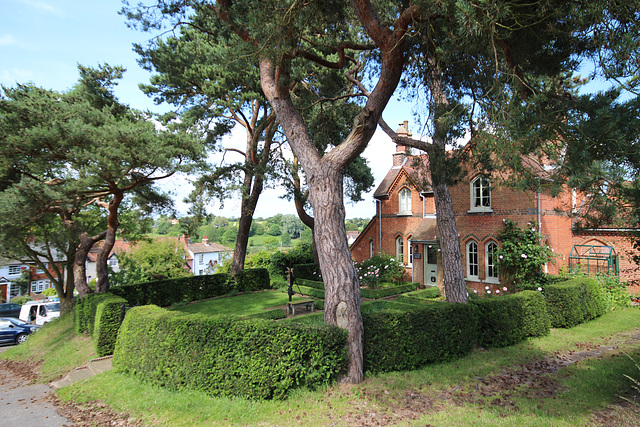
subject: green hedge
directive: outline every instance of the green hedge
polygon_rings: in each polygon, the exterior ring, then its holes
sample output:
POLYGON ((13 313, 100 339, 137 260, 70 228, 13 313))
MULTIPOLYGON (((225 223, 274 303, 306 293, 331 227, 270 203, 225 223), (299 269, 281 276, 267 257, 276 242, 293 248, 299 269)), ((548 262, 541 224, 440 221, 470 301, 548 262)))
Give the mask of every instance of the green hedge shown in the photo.
POLYGON ((268 270, 265 268, 256 268, 252 269, 246 269, 238 273, 233 276, 235 290, 239 292, 249 292, 267 289, 271 288, 270 276, 268 270))
POLYGON ((325 291, 323 290, 305 286, 295 286, 293 290, 305 295, 323 299, 325 298, 325 291))
POLYGON ((429 288, 420 290, 406 293, 398 296, 396 301, 405 303, 410 304, 415 304, 434 303, 436 298, 440 296, 440 290, 436 287, 431 287, 429 288))
POLYGON ((453 359, 466 355, 471 350, 476 339, 476 325, 477 319, 476 306, 469 304, 455 304, 443 302, 422 307, 414 306, 407 310, 387 310, 363 314, 364 330, 364 369, 369 372, 381 372, 414 369, 426 364, 453 359))
POLYGON ((74 316, 74 325, 76 333, 87 333, 93 336, 96 311, 99 303, 105 299, 114 296, 110 293, 98 294, 92 293, 78 299, 75 307, 74 316))
POLYGON ((601 289, 593 279, 585 277, 572 279, 556 284, 545 286, 544 291, 547 303, 547 307, 551 320, 552 327, 561 328, 570 328, 586 321, 591 320, 604 314, 605 308, 604 298, 601 289))
POLYGON ((109 292, 125 298, 129 306, 145 305, 152 304, 164 307, 181 302, 187 302, 216 297, 227 294, 234 290, 240 292, 246 292, 271 288, 268 270, 261 268, 256 269, 247 269, 237 274, 232 277, 225 273, 210 275, 193 276, 175 279, 170 279, 116 287, 112 287, 109 292))
POLYGON ((320 269, 318 264, 311 263, 309 264, 297 264, 292 267, 295 279, 299 279, 316 280, 320 279, 321 275, 320 269))
POLYGON ((386 297, 400 294, 406 292, 414 291, 418 287, 418 283, 410 283, 402 285, 382 288, 376 289, 371 289, 361 288, 361 295, 363 298, 374 299, 382 298, 386 297))
POLYGON ((541 337, 549 334, 551 326, 551 320, 547 308, 547 303, 542 293, 535 291, 524 291, 514 294, 514 297, 522 304, 524 321, 523 327, 524 333, 526 337, 541 337))
POLYGON ((324 283, 321 281, 311 280, 307 279, 298 278, 295 280, 294 287, 295 290, 296 285, 309 287, 317 289, 324 290, 324 283))
POLYGON ((127 301, 123 298, 108 294, 109 296, 101 300, 97 307, 95 318, 95 327, 93 333, 93 340, 99 357, 113 354, 117 336, 121 323, 121 313, 122 307, 127 301))
POLYGON ((188 315, 161 309, 155 306, 131 308, 119 332, 113 360, 114 367, 120 371, 136 375, 156 384, 172 389, 186 388, 203 391, 211 395, 234 396, 253 399, 283 398, 293 388, 305 386, 314 387, 331 381, 345 368, 347 359, 345 348, 348 333, 336 327, 324 326, 316 327, 258 319, 240 320, 222 316, 188 315))

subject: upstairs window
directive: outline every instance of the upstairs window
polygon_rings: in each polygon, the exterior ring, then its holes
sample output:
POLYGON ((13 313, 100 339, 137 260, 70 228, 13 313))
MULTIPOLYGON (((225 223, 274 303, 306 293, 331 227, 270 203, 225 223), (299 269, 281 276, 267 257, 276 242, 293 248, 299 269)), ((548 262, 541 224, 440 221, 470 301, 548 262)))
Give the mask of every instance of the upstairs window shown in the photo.
POLYGON ((412 213, 411 208, 412 210, 411 201, 411 190, 405 186, 404 188, 400 190, 399 195, 399 215, 409 215, 412 213))
POLYGON ((471 181, 471 203, 470 210, 477 212, 491 212, 491 192, 490 181, 483 176, 479 176, 471 181))

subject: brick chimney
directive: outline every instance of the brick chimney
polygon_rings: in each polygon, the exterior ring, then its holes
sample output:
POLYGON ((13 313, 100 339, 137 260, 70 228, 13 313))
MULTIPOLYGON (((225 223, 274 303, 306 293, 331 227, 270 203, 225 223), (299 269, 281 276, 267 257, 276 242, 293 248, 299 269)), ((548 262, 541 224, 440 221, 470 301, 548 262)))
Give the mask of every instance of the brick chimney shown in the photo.
MULTIPOLYGON (((396 151, 393 155, 393 166, 395 167, 403 165, 410 154, 410 148, 406 146, 400 144, 396 144, 396 151)), ((396 130, 396 134, 401 137, 411 137, 412 135, 408 128, 408 120, 403 121, 405 122, 399 124, 400 127, 396 130)))
POLYGON ((205 234, 202 239, 202 243, 207 246, 209 245, 209 240, 207 236, 205 234))

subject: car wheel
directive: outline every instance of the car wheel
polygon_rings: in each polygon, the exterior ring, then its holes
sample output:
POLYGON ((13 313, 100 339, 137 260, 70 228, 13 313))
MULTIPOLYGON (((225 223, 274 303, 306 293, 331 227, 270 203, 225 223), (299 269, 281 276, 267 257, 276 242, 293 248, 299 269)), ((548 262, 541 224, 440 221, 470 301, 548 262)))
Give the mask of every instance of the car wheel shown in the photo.
POLYGON ((16 338, 16 344, 20 344, 26 342, 28 338, 28 335, 24 333, 20 333, 16 338))

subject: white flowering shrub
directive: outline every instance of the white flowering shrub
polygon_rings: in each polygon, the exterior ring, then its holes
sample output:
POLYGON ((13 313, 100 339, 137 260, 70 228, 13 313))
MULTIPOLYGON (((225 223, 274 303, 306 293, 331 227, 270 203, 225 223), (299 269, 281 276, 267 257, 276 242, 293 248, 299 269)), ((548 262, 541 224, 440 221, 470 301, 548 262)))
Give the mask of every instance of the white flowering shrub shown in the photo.
POLYGON ((498 236, 502 246, 497 250, 498 264, 501 273, 519 289, 525 289, 536 290, 544 280, 543 266, 554 258, 555 254, 551 248, 542 243, 542 237, 537 230, 537 223, 529 222, 526 228, 521 228, 514 222, 510 220, 504 220, 504 228, 498 236))
POLYGON ((405 274, 405 268, 402 262, 386 254, 378 254, 369 259, 355 265, 361 285, 373 289, 379 288, 384 283, 397 283, 401 282, 405 274))

